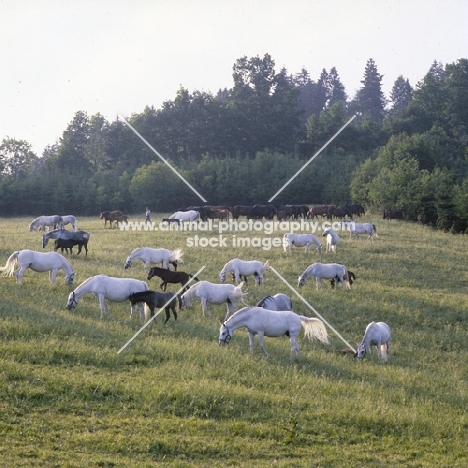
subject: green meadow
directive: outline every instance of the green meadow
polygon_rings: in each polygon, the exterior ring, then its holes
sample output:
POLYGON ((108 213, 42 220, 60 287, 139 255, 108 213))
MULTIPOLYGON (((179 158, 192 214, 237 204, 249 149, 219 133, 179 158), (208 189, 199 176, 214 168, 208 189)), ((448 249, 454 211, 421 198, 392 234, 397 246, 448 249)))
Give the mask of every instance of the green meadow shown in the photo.
MULTIPOLYGON (((308 340, 300 333, 301 358, 291 361, 288 338, 265 338, 268 357, 257 346, 250 354, 246 330, 237 330, 228 346, 218 346, 219 324, 227 314, 225 305, 212 305, 212 316, 203 316, 199 301, 179 313, 179 320, 163 326, 163 312, 121 352, 117 352, 143 327, 137 315, 130 321, 130 303, 108 303, 112 317, 101 320, 97 297, 84 295, 74 311, 65 308, 70 289, 62 271, 52 287, 47 274, 27 271, 20 285, 11 277, 0 277, 0 466, 5 467, 394 467, 468 467, 466 444, 468 427, 468 305, 467 236, 442 233, 419 224, 385 220, 371 214, 363 221, 375 223, 379 236, 373 243, 342 232, 336 255, 322 253, 322 261, 342 263, 357 275, 352 291, 332 290, 324 280, 324 291, 317 291, 313 280, 298 291, 354 348, 362 338, 366 325, 373 320, 388 322, 393 334, 388 364, 378 362, 375 351, 360 362, 339 352, 347 346, 329 329, 330 345, 308 340)), ((266 260, 296 289, 298 276, 321 256, 313 249, 307 254, 300 248, 287 255, 280 246, 269 248, 265 239, 282 238, 281 228, 271 233, 229 230, 223 234, 226 245, 219 245, 219 231, 124 231, 106 228, 98 218, 78 218, 78 228, 91 232, 88 255, 65 255, 76 272, 74 287, 95 274, 146 279, 141 261, 126 271, 123 267, 128 254, 137 247, 183 249, 183 262, 178 269, 193 273, 206 266, 199 278, 219 283, 218 273, 226 262, 234 258, 266 260), (252 239, 250 247, 238 242, 239 237, 252 239)), ((52 251, 52 242, 43 250, 40 233, 27 230, 31 218, 0 219, 0 263, 3 267, 14 250, 52 251)), ((266 273, 264 286, 256 287, 252 278, 248 281, 246 301, 251 306, 267 294, 282 292, 291 296, 297 314, 315 316, 271 269, 266 273)), ((160 281, 155 277, 148 282, 151 289, 158 290, 160 281)), ((156 223, 167 215, 153 213, 156 223)))

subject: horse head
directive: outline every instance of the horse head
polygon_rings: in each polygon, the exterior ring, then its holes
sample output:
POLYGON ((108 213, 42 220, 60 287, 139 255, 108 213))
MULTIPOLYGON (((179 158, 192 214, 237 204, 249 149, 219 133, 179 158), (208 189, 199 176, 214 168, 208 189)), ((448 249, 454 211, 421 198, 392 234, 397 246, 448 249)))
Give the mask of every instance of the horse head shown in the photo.
POLYGON ((358 351, 356 357, 358 359, 362 359, 365 357, 366 353, 366 348, 365 344, 360 344, 358 348, 358 351))
POLYGON ((44 249, 47 244, 48 244, 49 238, 45 233, 42 237, 42 246, 44 249))
POLYGON ((305 284, 305 280, 304 275, 300 275, 302 276, 299 276, 298 281, 298 287, 301 287, 305 284))
POLYGON ((222 272, 219 274, 220 280, 223 284, 224 283, 226 279, 226 273, 224 272, 222 272))
POLYGON ((130 255, 127 259, 125 265, 124 263, 124 268, 127 269, 131 267, 132 265, 132 261, 130 255))
POLYGON ((155 270, 154 267, 150 269, 147 275, 147 280, 149 280, 153 277, 156 276, 155 270))
POLYGON ((68 276, 66 278, 66 284, 69 285, 73 285, 73 283, 75 276, 75 272, 73 272, 68 276))
POLYGON ((76 307, 78 303, 78 301, 75 296, 75 292, 74 291, 70 293, 66 307, 69 310, 76 307))
POLYGON ((221 324, 220 323, 220 327, 219 344, 220 345, 228 344, 231 338, 232 338, 232 334, 230 333, 228 328, 225 321, 225 323, 221 324))
POLYGON ((326 228, 328 229, 325 229, 322 235, 324 237, 326 237, 329 233, 330 235, 331 228, 326 228))

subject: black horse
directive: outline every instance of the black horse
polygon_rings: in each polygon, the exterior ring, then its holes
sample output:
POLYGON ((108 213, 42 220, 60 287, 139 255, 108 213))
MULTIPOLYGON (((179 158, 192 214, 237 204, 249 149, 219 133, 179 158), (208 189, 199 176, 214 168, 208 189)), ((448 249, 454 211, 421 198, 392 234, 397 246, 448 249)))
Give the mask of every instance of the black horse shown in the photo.
POLYGON ((85 248, 86 255, 87 257, 88 250, 87 246, 87 242, 78 240, 59 238, 55 240, 55 244, 54 251, 57 251, 60 247, 62 254, 64 250, 68 253, 68 250, 70 250, 70 254, 74 254, 72 250, 75 245, 78 245, 78 250, 77 255, 80 254, 83 247, 85 248))
POLYGON ((198 278, 188 273, 180 271, 171 271, 171 270, 158 267, 152 267, 149 271, 147 276, 147 280, 149 280, 153 277, 156 276, 163 280, 160 286, 164 292, 168 283, 175 284, 179 283, 184 286, 184 291, 190 288, 187 284, 192 277, 195 281, 199 281, 198 278))
POLYGON ((180 297, 173 293, 169 292, 158 292, 150 290, 133 293, 128 298, 133 306, 138 303, 145 302, 150 310, 151 317, 154 317, 154 311, 155 307, 161 308, 167 303, 165 308, 166 318, 163 324, 166 324, 170 317, 170 312, 172 311, 175 321, 177 321, 176 305, 180 310, 180 297))
POLYGON ((69 231, 65 229, 57 229, 47 233, 42 236, 42 245, 44 249, 50 239, 54 239, 57 240, 61 239, 60 244, 55 250, 58 248, 70 248, 74 245, 79 245, 79 253, 81 252, 81 248, 85 246, 86 256, 88 251, 87 246, 90 237, 90 233, 81 230, 77 231, 69 231), (72 241, 75 243, 71 246, 72 242, 67 241, 72 241))

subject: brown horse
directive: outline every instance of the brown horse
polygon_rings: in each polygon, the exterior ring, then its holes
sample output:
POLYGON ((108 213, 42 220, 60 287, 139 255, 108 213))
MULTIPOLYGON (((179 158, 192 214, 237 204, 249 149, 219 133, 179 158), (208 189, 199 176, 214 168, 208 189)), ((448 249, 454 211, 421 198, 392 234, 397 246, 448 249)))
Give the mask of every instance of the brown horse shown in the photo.
MULTIPOLYGON (((112 224, 114 221, 119 222, 117 221, 122 221, 122 216, 124 216, 122 212, 118 210, 114 210, 116 211, 105 211, 101 212, 100 217, 100 219, 105 219, 105 224, 104 226, 105 228, 108 220, 111 228, 112 228, 112 224)), ((129 219, 127 218, 128 219, 124 221, 126 221, 129 219)))

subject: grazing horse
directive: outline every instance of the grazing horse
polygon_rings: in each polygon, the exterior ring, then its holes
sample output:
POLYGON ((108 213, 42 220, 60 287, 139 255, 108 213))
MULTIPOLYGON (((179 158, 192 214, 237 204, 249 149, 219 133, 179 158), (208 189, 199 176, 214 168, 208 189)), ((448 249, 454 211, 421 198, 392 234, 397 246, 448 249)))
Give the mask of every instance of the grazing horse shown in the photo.
POLYGON ((208 303, 218 304, 227 303, 227 310, 226 319, 231 312, 237 310, 237 302, 243 302, 245 293, 242 290, 243 282, 237 286, 226 284, 216 284, 205 281, 201 281, 185 292, 181 297, 181 308, 188 307, 194 298, 198 298, 201 302, 203 315, 207 312, 210 317, 212 312, 209 310, 208 303))
POLYGON ((259 344, 265 355, 269 355, 264 346, 264 336, 275 337, 286 336, 290 338, 291 349, 290 358, 292 360, 295 353, 300 358, 300 349, 296 339, 300 332, 303 326, 305 335, 309 340, 317 339, 326 344, 329 343, 327 331, 322 321, 316 318, 310 318, 298 315, 291 311, 273 311, 258 307, 244 307, 234 314, 220 326, 219 341, 219 345, 229 343, 234 331, 239 328, 247 328, 249 336, 249 341, 250 351, 253 352, 254 342, 254 336, 258 334, 259 340, 259 344))
POLYGON ((150 311, 150 316, 153 317, 155 307, 160 308, 165 307, 166 319, 163 324, 166 324, 170 317, 170 313, 172 309, 175 322, 177 319, 176 306, 180 307, 180 299, 176 294, 169 292, 157 292, 150 290, 144 291, 133 293, 128 298, 133 306, 138 303, 142 303, 144 302, 150 311))
POLYGON ((54 284, 58 270, 63 270, 66 276, 65 283, 72 286, 75 274, 71 265, 63 256, 55 252, 42 253, 30 250, 22 250, 20 251, 15 251, 8 259, 5 267, 0 267, 0 271, 4 272, 2 276, 10 276, 15 275, 17 283, 21 283, 25 271, 30 267, 33 271, 40 272, 49 271, 49 277, 51 284, 54 284), (15 264, 18 264, 20 268, 14 272, 15 264))
POLYGON ((188 210, 190 211, 178 211, 171 215, 168 219, 173 220, 171 219, 176 219, 183 222, 186 221, 191 222, 198 221, 200 218, 200 214, 198 211, 192 210, 188 210))
POLYGON ((307 217, 310 218, 314 219, 315 217, 319 218, 319 214, 323 218, 327 216, 327 212, 330 205, 315 205, 310 208, 307 214, 307 217))
POLYGON ((149 271, 147 276, 147 280, 150 280, 152 277, 157 276, 164 281, 160 284, 160 288, 164 291, 166 291, 166 287, 168 283, 175 284, 180 283, 184 287, 184 291, 190 288, 189 287, 188 283, 192 277, 195 281, 199 281, 198 278, 188 273, 180 271, 172 271, 168 269, 157 267, 152 267, 149 271))
POLYGON ((241 216, 248 216, 249 213, 252 207, 253 206, 239 205, 235 205, 233 209, 233 219, 237 219, 241 216))
MULTIPOLYGON (((65 241, 74 241, 79 247, 79 254, 83 245, 85 247, 86 255, 88 250, 87 245, 90 238, 90 233, 83 231, 69 231, 65 229, 58 229, 45 234, 42 237, 42 245, 44 249, 50 239, 54 239, 56 240, 61 239, 65 241)), ((68 245, 71 244, 67 242, 68 245)))
POLYGON ((261 205, 257 204, 252 207, 247 216, 248 219, 260 219, 264 218, 270 220, 272 220, 277 213, 277 209, 274 205, 270 204, 266 205, 261 205))
MULTIPOLYGON (((98 275, 89 278, 79 285, 74 291, 70 293, 66 306, 67 309, 75 308, 78 304, 79 299, 82 295, 90 293, 98 297, 100 305, 101 319, 103 319, 105 314, 110 318, 110 314, 105 299, 117 302, 122 302, 127 300, 132 293, 137 292, 146 291, 149 289, 146 282, 130 278, 117 278, 104 275, 98 275)), ((144 321, 144 312, 142 304, 139 302, 140 320, 144 321)), ((130 319, 134 314, 134 306, 132 303, 130 319)))
POLYGON ((352 239, 353 233, 358 239, 360 234, 368 234, 367 240, 373 241, 374 236, 378 238, 376 226, 371 223, 357 223, 350 221, 341 220, 340 224, 342 227, 348 228, 350 232, 350 239, 352 239))
POLYGON ((323 290, 322 278, 329 279, 333 278, 341 283, 343 290, 346 285, 346 289, 351 289, 349 282, 349 278, 348 271, 345 266, 334 263, 329 264, 315 263, 310 265, 298 279, 298 287, 302 287, 308 278, 315 277, 317 289, 323 290))
POLYGON ((292 246, 301 247, 305 247, 305 252, 310 252, 310 246, 313 245, 315 246, 317 251, 321 254, 322 246, 317 237, 312 234, 305 234, 285 233, 283 237, 283 247, 285 252, 292 252, 292 246))
POLYGON ((35 219, 30 223, 29 227, 29 231, 34 231, 41 230, 45 231, 45 227, 53 227, 53 229, 59 228, 62 222, 62 217, 58 215, 53 215, 49 216, 42 216, 35 219))
POLYGON ((163 248, 156 249, 147 247, 142 247, 134 250, 131 253, 127 258, 124 267, 126 269, 130 268, 135 260, 142 260, 145 273, 149 265, 161 263, 163 268, 168 269, 170 264, 176 270, 179 261, 182 261, 182 252, 180 248, 173 251, 163 248))
POLYGON ((394 219, 398 220, 399 219, 404 219, 405 215, 405 211, 401 209, 391 209, 385 208, 383 214, 383 219, 387 219, 390 220, 394 219))
POLYGON ((236 282, 237 284, 241 283, 241 276, 247 277, 248 276, 254 275, 256 284, 258 286, 264 282, 264 274, 268 267, 268 262, 264 263, 256 260, 250 261, 244 261, 236 258, 225 264, 225 265, 219 274, 220 280, 224 283, 226 278, 226 274, 231 271, 234 273, 236 282))
POLYGON ((387 362, 390 348, 391 334, 389 326, 383 322, 372 322, 367 325, 363 339, 361 343, 358 347, 357 358, 362 360, 365 356, 368 348, 371 355, 371 346, 374 345, 377 347, 378 358, 387 362))
POLYGON ((60 226, 60 228, 62 228, 63 229, 65 225, 70 224, 71 224, 73 231, 76 231, 77 222, 76 221, 76 217, 72 215, 64 215, 66 216, 62 216, 62 222, 60 226))
POLYGON ((327 253, 332 252, 336 254, 336 249, 340 239, 337 233, 330 228, 326 228, 321 236, 326 237, 326 251, 327 253))
POLYGON ((107 222, 109 221, 110 227, 111 228, 113 227, 112 224, 115 220, 117 223, 117 220, 123 216, 124 216, 121 210, 116 210, 114 211, 105 211, 101 212, 100 217, 100 219, 104 219, 105 221, 104 227, 106 227, 107 222))
POLYGON ((280 293, 273 296, 267 295, 261 300, 257 303, 256 307, 261 307, 265 309, 277 311, 293 311, 292 303, 291 299, 287 295, 280 293))

